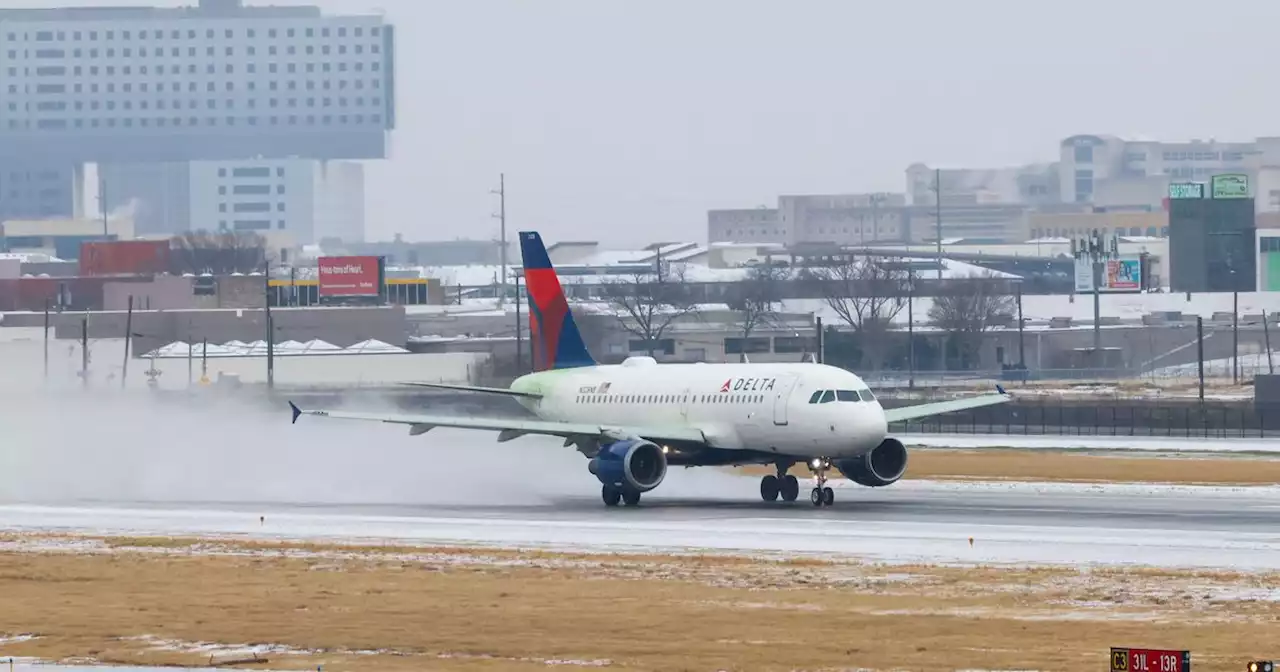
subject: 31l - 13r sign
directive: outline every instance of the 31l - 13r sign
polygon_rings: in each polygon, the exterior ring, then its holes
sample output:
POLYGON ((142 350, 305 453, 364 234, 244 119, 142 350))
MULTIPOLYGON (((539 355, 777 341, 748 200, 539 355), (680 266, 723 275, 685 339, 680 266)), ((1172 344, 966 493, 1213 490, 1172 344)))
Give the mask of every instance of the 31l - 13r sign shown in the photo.
POLYGON ((343 256, 339 257, 319 257, 318 262, 318 291, 320 297, 375 297, 379 295, 382 275, 382 257, 372 256, 343 256))
POLYGON ((1190 651, 1136 649, 1112 647, 1110 657, 1110 672, 1191 672, 1190 651))

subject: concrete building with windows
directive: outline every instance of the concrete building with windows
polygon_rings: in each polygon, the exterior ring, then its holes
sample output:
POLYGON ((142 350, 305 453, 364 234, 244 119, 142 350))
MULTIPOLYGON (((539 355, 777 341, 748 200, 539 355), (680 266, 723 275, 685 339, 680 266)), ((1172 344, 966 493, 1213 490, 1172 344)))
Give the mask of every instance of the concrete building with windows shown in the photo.
POLYGON ((941 204, 944 209, 948 207, 987 204, 1025 204, 1036 205, 1060 202, 1058 168, 1056 163, 1033 164, 1022 166, 991 169, 957 168, 933 168, 917 162, 906 169, 906 182, 910 205, 924 207, 936 207, 939 198, 934 186, 941 179, 941 204))
MULTIPOLYGON (((1170 142, 1147 140, 1128 140, 1106 135, 1076 135, 1062 140, 1060 148, 1061 193, 1064 201, 1109 208, 1140 207, 1162 209, 1170 182, 1208 182, 1215 174, 1244 173, 1254 182, 1261 171, 1280 164, 1280 137, 1262 137, 1242 142, 1226 142, 1213 139, 1170 142)), ((1259 207, 1271 207, 1270 199, 1260 199, 1259 207)))
MULTIPOLYGON (((938 212, 934 205, 908 204, 908 195, 900 193, 817 195, 779 196, 777 208, 713 210, 708 212, 708 241, 713 242, 794 245, 815 244, 833 244, 854 246, 933 241, 938 237, 938 212)), ((1025 227, 1025 216, 1030 207, 1016 202, 950 203, 944 202, 941 212, 942 237, 1013 241, 1025 227)))
POLYGON ((84 208, 83 165, 99 164, 108 209, 138 203, 140 233, 175 232, 195 225, 180 213, 191 212, 191 220, 209 219, 196 203, 214 182, 186 194, 181 186, 217 168, 201 162, 299 160, 318 162, 320 173, 330 172, 324 161, 384 159, 389 131, 395 127, 394 30, 381 16, 330 16, 313 7, 252 7, 239 0, 198 0, 198 5, 178 8, 131 7, 0 10, 0 199, 0 217, 75 216, 84 208))

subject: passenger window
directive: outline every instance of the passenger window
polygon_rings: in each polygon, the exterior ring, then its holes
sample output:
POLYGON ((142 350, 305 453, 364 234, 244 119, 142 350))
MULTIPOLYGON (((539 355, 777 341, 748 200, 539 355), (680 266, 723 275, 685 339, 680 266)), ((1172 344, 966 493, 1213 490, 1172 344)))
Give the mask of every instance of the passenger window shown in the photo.
POLYGON ((861 396, 862 401, 871 402, 877 399, 869 389, 864 389, 859 391, 859 395, 861 396))
POLYGON ((814 404, 819 403, 823 393, 823 391, 819 390, 813 393, 810 398, 808 404, 814 404))
POLYGON ((819 403, 829 403, 834 401, 835 399, 834 391, 830 390, 824 390, 821 399, 819 403))
POLYGON ((859 399, 857 391, 852 390, 838 390, 836 393, 838 402, 857 402, 859 399))

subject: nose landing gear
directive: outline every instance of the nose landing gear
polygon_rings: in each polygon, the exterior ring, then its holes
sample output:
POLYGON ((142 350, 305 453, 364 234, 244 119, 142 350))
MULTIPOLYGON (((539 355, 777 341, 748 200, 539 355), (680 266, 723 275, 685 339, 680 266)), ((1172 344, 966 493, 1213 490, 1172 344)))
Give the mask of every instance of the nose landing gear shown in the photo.
POLYGON ((813 458, 808 464, 810 471, 814 474, 816 485, 811 492, 810 501, 815 507, 828 506, 834 504, 834 491, 825 485, 827 478, 826 473, 831 467, 831 461, 826 458, 813 458))

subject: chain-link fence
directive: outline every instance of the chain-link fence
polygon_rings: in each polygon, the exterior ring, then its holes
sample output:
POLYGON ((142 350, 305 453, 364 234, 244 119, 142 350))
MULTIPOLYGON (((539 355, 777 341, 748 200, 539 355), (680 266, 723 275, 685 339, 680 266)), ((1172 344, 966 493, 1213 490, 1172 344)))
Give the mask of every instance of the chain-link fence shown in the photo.
MULTIPOLYGON (((902 433, 981 434, 1164 437, 1242 438, 1280 437, 1280 409, 1260 409, 1251 402, 1152 401, 1117 398, 1083 401, 1048 397, 1018 400, 1005 404, 955 412, 892 425, 890 431, 902 433)), ((908 400, 881 399, 887 407, 919 403, 908 400)))

